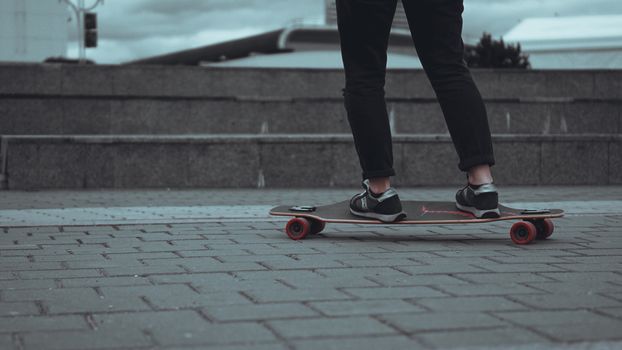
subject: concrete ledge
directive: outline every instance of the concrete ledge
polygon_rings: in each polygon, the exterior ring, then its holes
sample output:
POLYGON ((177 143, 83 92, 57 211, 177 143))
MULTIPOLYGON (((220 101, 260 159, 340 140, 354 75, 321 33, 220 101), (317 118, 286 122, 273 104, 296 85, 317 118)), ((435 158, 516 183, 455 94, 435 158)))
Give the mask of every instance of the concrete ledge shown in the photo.
MULTIPOLYGON (((25 94, 76 96, 122 96, 146 97, 167 96, 184 97, 287 96, 293 98, 312 98, 341 96, 344 80, 342 70, 241 68, 190 67, 174 66, 126 66, 94 65, 88 66, 45 64, 0 64, 0 95, 5 96, 25 94)), ((518 70, 473 70, 473 75, 484 97, 517 99, 534 98, 557 98, 622 99, 622 71, 616 70, 556 71, 518 70)), ((388 70, 386 88, 388 98, 434 98, 434 94, 423 70, 388 70)))
MULTIPOLYGON (((38 98, 0 98, 0 129, 3 134, 161 134, 246 133, 254 134, 265 133, 346 133, 350 131, 342 98, 281 100, 267 99, 244 100, 230 99, 168 99, 38 98)), ((574 101, 561 100, 521 102, 498 100, 486 101, 492 133, 572 134, 577 133, 622 133, 622 102, 574 101)), ((389 99, 386 104, 397 133, 447 133, 446 125, 439 105, 435 99, 389 99)))
MULTIPOLYGON (((257 135, 253 134, 203 134, 161 135, 139 134, 137 135, 0 135, 0 139, 8 144, 30 143, 51 144, 96 143, 203 143, 211 144, 216 143, 272 143, 276 142, 285 143, 291 143, 308 142, 312 143, 343 142, 349 143, 353 140, 351 134, 290 134, 286 135, 274 134, 257 135)), ((497 141, 575 141, 593 140, 606 142, 622 140, 622 135, 616 134, 569 134, 565 135, 501 134, 494 134, 492 140, 497 141)), ((450 136, 445 134, 397 134, 393 136, 393 142, 430 142, 434 141, 445 142, 451 142, 450 136)))
MULTIPOLYGON (((3 136, 2 143, 7 165, 4 173, 9 189, 74 188, 103 188, 272 187, 310 187, 357 186, 360 180, 360 170, 350 134, 333 134, 329 135, 175 135, 159 136, 149 135, 3 136)), ((497 162, 495 175, 497 183, 509 185, 601 185, 622 183, 622 135, 494 135, 497 162)), ((457 158, 450 139, 447 135, 396 135, 394 139, 394 152, 397 186, 460 185, 464 180, 463 175, 457 168, 457 158)))

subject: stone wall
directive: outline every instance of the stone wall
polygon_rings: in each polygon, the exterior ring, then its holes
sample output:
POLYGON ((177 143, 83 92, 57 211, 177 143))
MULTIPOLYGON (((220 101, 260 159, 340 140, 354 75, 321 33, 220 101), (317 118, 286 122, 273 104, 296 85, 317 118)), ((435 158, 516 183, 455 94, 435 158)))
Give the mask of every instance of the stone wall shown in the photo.
MULTIPOLYGON (((236 187, 303 187, 356 186, 361 179, 342 102, 343 72, 338 70, 270 69, 134 66, 15 65, 0 65, 0 124, 2 175, 8 188, 236 187)), ((495 172, 498 182, 505 184, 621 184, 622 71, 544 71, 478 70, 473 73, 487 105, 497 158, 495 172)), ((415 70, 390 70, 387 75, 387 102, 395 135, 396 183, 405 186, 458 184, 464 181, 456 166, 457 160, 434 94, 423 72, 415 70)))

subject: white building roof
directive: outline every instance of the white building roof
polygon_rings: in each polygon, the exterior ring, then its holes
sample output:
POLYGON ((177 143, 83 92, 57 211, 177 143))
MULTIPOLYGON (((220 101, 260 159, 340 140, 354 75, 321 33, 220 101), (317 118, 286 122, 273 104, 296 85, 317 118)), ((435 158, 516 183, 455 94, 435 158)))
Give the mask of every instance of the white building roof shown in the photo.
POLYGON ((546 18, 531 18, 525 19, 502 37, 507 43, 519 42, 525 51, 587 50, 598 49, 622 49, 622 15, 600 15, 598 16, 554 17, 546 18))

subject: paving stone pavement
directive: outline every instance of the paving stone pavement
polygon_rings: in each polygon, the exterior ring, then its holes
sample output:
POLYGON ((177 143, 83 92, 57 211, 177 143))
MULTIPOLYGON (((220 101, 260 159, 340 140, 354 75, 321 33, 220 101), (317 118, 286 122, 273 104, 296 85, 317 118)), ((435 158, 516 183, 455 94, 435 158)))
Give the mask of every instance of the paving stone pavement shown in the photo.
MULTIPOLYGON (((512 222, 467 225, 399 226, 328 225, 323 233, 302 241, 290 241, 282 231, 284 221, 279 218, 261 218, 249 211, 247 217, 224 217, 215 214, 225 206, 271 206, 282 202, 317 203, 342 199, 353 189, 317 190, 87 191, 1 192, 0 217, 3 211, 86 209, 99 214, 97 208, 148 208, 150 214, 128 223, 118 219, 115 224, 77 225, 75 220, 54 225, 26 224, 0 226, 0 349, 435 349, 458 348, 523 349, 622 349, 622 187, 524 187, 507 189, 504 194, 509 202, 556 203, 571 214, 556 221, 556 230, 551 239, 526 246, 512 245, 507 233, 512 222), (151 215, 157 211, 167 218, 198 204, 213 219, 202 222, 165 222, 151 215)), ((445 200, 454 190, 425 188, 401 190, 405 195, 445 200)))

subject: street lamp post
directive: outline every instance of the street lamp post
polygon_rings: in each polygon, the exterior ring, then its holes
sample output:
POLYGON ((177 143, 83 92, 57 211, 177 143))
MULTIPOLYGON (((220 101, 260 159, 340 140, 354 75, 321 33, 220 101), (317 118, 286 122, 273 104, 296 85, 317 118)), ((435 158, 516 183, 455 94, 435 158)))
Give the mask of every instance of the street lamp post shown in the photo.
POLYGON ((78 32, 79 52, 79 62, 83 64, 86 60, 86 53, 84 33, 83 23, 84 13, 88 12, 92 10, 97 7, 100 3, 103 4, 105 0, 95 0, 94 4, 88 7, 85 6, 85 0, 76 0, 78 4, 74 4, 71 0, 58 0, 62 3, 65 3, 71 7, 75 14, 77 21, 78 32))

